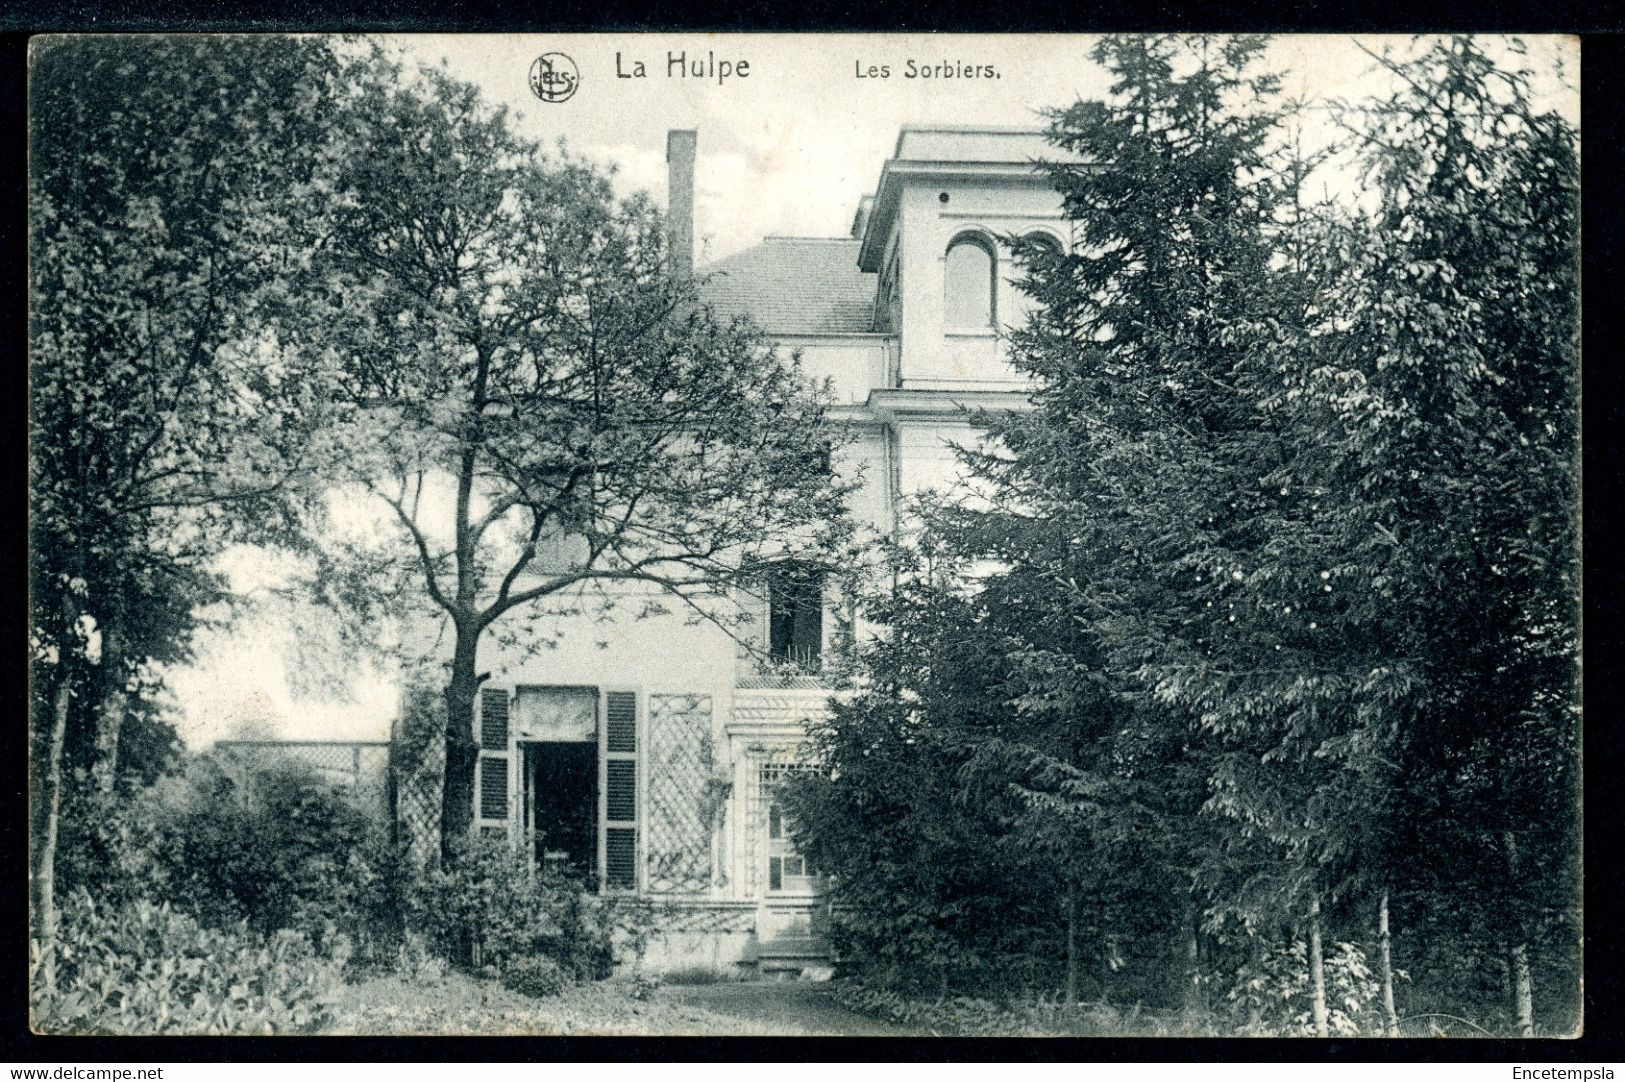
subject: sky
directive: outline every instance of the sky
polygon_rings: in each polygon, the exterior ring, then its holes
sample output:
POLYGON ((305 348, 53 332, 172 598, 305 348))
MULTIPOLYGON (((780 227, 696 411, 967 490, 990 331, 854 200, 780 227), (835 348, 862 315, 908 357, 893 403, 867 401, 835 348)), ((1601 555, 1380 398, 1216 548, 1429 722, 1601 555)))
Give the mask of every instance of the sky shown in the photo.
MULTIPOLYGON (((1089 57, 1096 35, 751 35, 653 34, 610 35, 397 36, 380 39, 410 62, 441 65, 510 109, 519 131, 548 145, 561 138, 576 152, 618 170, 622 192, 643 188, 664 202, 666 131, 675 128, 697 129, 696 252, 700 264, 724 257, 769 235, 838 236, 847 234, 859 197, 871 193, 903 123, 978 124, 1042 127, 1041 109, 1104 96, 1109 78, 1089 57), (527 75, 536 56, 561 51, 573 59, 581 78, 577 93, 562 103, 544 103, 531 92, 527 75), (671 56, 750 65, 744 77, 668 78, 671 56), (923 67, 945 63, 994 68, 998 78, 907 78, 909 60, 923 67), (858 70, 889 66, 890 78, 858 78, 858 70), (623 78, 641 61, 645 78, 623 78)), ((1409 39, 1290 34, 1273 39, 1266 62, 1284 74, 1284 92, 1314 102, 1359 95, 1373 85, 1371 58, 1362 50, 1409 39)), ((1577 83, 1577 48, 1571 39, 1531 38, 1532 66, 1550 71, 1557 56, 1566 56, 1577 83)), ((1556 100, 1565 96, 1545 79, 1540 89, 1556 100)))
MULTIPOLYGON (((548 146, 562 139, 570 150, 614 171, 619 194, 646 191, 664 206, 666 132, 679 127, 697 129, 695 247, 700 266, 742 250, 766 236, 846 236, 860 197, 871 193, 904 123, 1042 127, 1041 109, 1106 95, 1109 78, 1088 56, 1097 37, 1080 35, 724 35, 652 33, 597 35, 384 36, 376 39, 410 65, 441 66, 508 109, 517 131, 548 146), (530 89, 531 64, 543 53, 566 53, 579 72, 579 85, 568 101, 544 103, 530 89), (705 74, 677 77, 671 59, 701 63, 705 74)), ((204 639, 196 664, 170 674, 183 740, 196 748, 228 735, 314 739, 384 739, 397 701, 388 673, 368 665, 322 664, 287 624, 268 617, 204 639), (334 693, 334 679, 312 680, 311 668, 350 674, 348 694, 334 693)), ((1283 91, 1307 102, 1307 141, 1325 137, 1325 101, 1362 96, 1383 85, 1366 51, 1409 39, 1290 34, 1272 40, 1266 62, 1283 75, 1283 91)), ((1578 125, 1579 47, 1573 38, 1526 38, 1537 102, 1560 110, 1578 125)), ((237 553, 230 567, 245 585, 269 579, 252 554, 237 553)))

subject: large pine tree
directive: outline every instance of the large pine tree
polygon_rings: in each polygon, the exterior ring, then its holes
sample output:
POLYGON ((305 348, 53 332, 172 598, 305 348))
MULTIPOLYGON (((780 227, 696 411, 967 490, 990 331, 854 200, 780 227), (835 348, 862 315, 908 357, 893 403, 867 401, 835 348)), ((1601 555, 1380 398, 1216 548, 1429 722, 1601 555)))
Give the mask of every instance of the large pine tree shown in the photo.
MULTIPOLYGON (((1292 154, 1258 39, 1119 38, 1101 43, 1094 56, 1116 77, 1111 97, 1054 113, 1051 138, 1085 163, 1052 169, 1076 242, 1067 254, 1015 243, 1039 311, 1015 339, 1014 361, 1034 379, 1033 411, 994 421, 1000 453, 970 456, 988 495, 981 506, 939 512, 923 533, 930 571, 982 569, 960 585, 909 585, 877 609, 894 634, 868 652, 870 683, 836 718, 823 746, 836 775, 804 814, 814 847, 833 821, 844 890, 870 881, 864 863, 898 859, 865 847, 861 826, 877 779, 926 774, 887 799, 952 802, 957 842, 998 833, 960 881, 1017 866, 1029 947, 1123 965, 1118 941, 1161 952, 1163 970, 1261 972, 1257 960, 1297 958, 1304 1014, 1273 1023, 1312 1033, 1394 1030, 1400 1014, 1394 969, 1410 968, 1409 1016, 1454 1008, 1490 1024, 1571 1026, 1562 996, 1537 997, 1536 972, 1551 972, 1553 991, 1573 989, 1577 889, 1575 179, 1572 132, 1528 106, 1527 87, 1468 40, 1418 44, 1413 60, 1385 60, 1397 91, 1345 115, 1348 156, 1363 160, 1371 199, 1309 208, 1299 195, 1311 164, 1292 154), (1383 1003, 1331 999, 1328 986, 1357 974, 1361 955, 1338 940, 1376 945, 1383 1003), (1499 964, 1507 976, 1507 1015, 1473 996, 1499 964), (889 753, 875 733, 907 734, 889 753)), ((927 913, 934 894, 902 891, 927 913)))
POLYGON ((1578 174, 1574 133, 1559 116, 1533 109, 1525 75, 1493 60, 1473 39, 1457 38, 1378 59, 1399 89, 1345 120, 1359 141, 1376 208, 1348 234, 1349 260, 1328 303, 1345 320, 1329 365, 1308 375, 1303 394, 1319 404, 1342 511, 1336 539, 1365 602, 1372 645, 1415 674, 1424 687, 1399 748, 1385 884, 1404 895, 1411 919, 1508 967, 1516 1026, 1527 1035, 1534 1030, 1532 949, 1553 966, 1553 1024, 1573 1025, 1578 903, 1578 174))

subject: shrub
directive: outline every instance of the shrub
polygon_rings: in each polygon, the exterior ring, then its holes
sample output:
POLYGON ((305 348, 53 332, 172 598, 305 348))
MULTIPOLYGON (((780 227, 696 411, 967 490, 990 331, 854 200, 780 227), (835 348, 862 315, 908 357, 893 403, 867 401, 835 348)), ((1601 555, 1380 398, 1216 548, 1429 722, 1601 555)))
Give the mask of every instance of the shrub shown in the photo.
POLYGON ((168 894, 168 869, 162 857, 167 834, 163 824, 164 794, 174 783, 164 778, 154 787, 131 786, 114 794, 103 794, 83 769, 65 779, 56 866, 59 891, 65 896, 79 889, 108 904, 128 904, 140 899, 161 899, 168 894))
POLYGON ((565 989, 569 982, 559 964, 546 956, 533 955, 508 959, 500 974, 501 983, 512 990, 534 998, 544 998, 557 995, 565 989))
POLYGON ((534 956, 550 957, 571 981, 607 978, 613 966, 609 907, 598 904, 578 877, 538 869, 510 848, 506 840, 481 838, 467 842, 441 869, 426 873, 413 885, 407 901, 411 925, 454 962, 477 969, 489 965, 503 971, 512 960, 534 956))
POLYGON ((301 764, 288 761, 254 773, 205 758, 195 761, 185 778, 166 794, 161 853, 173 901, 206 925, 228 926, 242 920, 261 934, 288 927, 317 937, 337 929, 375 955, 392 950, 397 869, 384 825, 351 802, 347 795, 301 764))
POLYGON ((631 979, 627 988, 627 993, 630 998, 637 1001, 646 1001, 652 999, 657 992, 662 982, 659 976, 643 973, 637 973, 631 979))
POLYGON ((334 936, 325 954, 317 951, 308 937, 288 930, 261 937, 242 924, 231 930, 209 929, 168 906, 139 901, 120 907, 98 906, 82 891, 63 904, 58 936, 53 946, 36 945, 31 958, 34 1026, 44 1032, 62 1033, 151 1034, 291 1033, 316 1031, 330 1021, 330 1001, 340 984, 348 943, 334 936))
MULTIPOLYGON (((1311 981, 1307 945, 1299 939, 1288 945, 1272 949, 1256 961, 1242 966, 1226 998, 1242 1034, 1269 1036, 1314 1036, 1311 981)), ((1339 941, 1324 953, 1323 968, 1329 1032, 1334 1036, 1381 1033, 1381 1022, 1374 1004, 1380 989, 1359 946, 1339 941)))
POLYGON ((733 982, 740 979, 737 972, 711 966, 699 965, 663 971, 659 976, 662 983, 675 986, 699 986, 733 982))

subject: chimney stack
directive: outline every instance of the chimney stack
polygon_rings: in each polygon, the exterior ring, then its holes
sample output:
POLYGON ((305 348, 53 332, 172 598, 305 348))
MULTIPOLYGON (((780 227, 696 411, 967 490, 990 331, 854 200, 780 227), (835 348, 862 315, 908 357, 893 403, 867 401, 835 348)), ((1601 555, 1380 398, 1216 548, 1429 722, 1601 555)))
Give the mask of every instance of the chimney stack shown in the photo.
POLYGON ((668 168, 668 213, 671 235, 669 255, 671 272, 677 276, 690 276, 694 268, 693 221, 694 199, 694 167, 697 139, 697 130, 670 130, 668 134, 667 158, 668 168))

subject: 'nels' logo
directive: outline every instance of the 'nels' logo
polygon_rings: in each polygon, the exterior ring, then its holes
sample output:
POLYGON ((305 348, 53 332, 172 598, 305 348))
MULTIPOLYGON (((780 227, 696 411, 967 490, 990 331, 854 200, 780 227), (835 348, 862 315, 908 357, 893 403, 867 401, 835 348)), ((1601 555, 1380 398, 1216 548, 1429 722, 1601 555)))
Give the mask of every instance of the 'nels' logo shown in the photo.
POLYGON ((580 78, 575 63, 568 55, 558 52, 550 52, 538 56, 531 66, 529 74, 529 84, 534 94, 542 101, 550 103, 561 103, 573 96, 579 86, 580 78))

